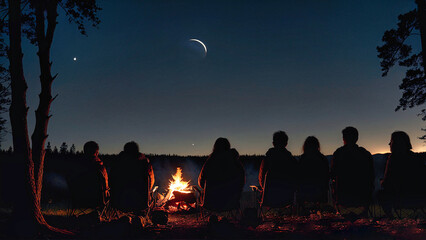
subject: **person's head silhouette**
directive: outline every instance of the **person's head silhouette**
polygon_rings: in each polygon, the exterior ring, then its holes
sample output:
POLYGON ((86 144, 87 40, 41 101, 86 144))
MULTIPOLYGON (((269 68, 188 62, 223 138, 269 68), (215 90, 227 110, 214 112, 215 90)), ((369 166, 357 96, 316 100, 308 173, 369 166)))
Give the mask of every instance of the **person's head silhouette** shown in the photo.
POLYGON ((355 145, 358 140, 358 132, 356 128, 349 126, 342 130, 344 145, 355 145))
POLYGON ((133 141, 129 142, 124 145, 124 153, 128 154, 135 155, 139 153, 139 147, 137 143, 133 141))
POLYGON ((84 152, 85 155, 90 156, 98 156, 99 152, 99 145, 94 141, 90 141, 85 143, 83 148, 84 152))
POLYGON ((304 143, 303 148, 303 152, 306 153, 315 152, 320 151, 320 145, 319 141, 316 137, 312 136, 308 136, 310 137, 307 137, 304 143))
POLYGON ((231 146, 229 141, 228 140, 228 139, 220 137, 215 141, 213 149, 213 153, 217 153, 224 152, 228 150, 230 150, 231 146))
POLYGON ((286 147, 288 142, 288 138, 287 134, 283 131, 278 131, 273 134, 273 145, 274 147, 278 147, 285 148, 286 147))
POLYGON ((412 148, 412 146, 408 134, 402 131, 394 131, 391 136, 391 140, 389 144, 390 145, 390 149, 392 153, 399 152, 406 152, 411 150, 412 148))

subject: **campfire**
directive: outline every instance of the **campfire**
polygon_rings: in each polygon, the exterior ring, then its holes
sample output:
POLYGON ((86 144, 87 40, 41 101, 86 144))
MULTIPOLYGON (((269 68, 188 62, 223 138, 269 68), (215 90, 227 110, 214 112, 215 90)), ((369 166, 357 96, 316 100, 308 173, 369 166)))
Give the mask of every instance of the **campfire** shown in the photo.
POLYGON ((169 181, 169 185, 167 190, 167 194, 159 201, 158 200, 157 206, 166 208, 170 212, 184 211, 188 211, 196 208, 197 203, 197 199, 195 191, 197 190, 195 186, 189 185, 190 181, 184 181, 182 177, 182 170, 179 166, 175 173, 169 181))

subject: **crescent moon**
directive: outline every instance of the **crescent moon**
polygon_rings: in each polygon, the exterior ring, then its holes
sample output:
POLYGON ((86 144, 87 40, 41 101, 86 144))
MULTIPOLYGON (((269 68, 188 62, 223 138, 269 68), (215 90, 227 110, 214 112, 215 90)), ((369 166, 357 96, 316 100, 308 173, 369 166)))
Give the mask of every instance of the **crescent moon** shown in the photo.
POLYGON ((189 39, 189 41, 198 42, 199 43, 204 47, 205 55, 207 54, 207 48, 205 44, 201 41, 197 39, 189 39))

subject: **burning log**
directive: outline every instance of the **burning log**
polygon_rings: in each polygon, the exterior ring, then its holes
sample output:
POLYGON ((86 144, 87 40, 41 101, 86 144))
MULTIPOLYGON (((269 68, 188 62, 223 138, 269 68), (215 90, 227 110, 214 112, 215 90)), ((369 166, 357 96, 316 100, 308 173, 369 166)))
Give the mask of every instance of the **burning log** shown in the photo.
POLYGON ((173 192, 174 198, 170 200, 166 203, 165 208, 170 208, 170 206, 176 207, 177 211, 182 210, 188 210, 196 207, 196 204, 197 200, 194 192, 183 192, 175 191, 173 192))
POLYGON ((196 203, 196 199, 197 200, 194 192, 193 191, 189 192, 185 192, 175 191, 173 193, 174 197, 173 201, 176 202, 184 201, 185 202, 189 204, 194 203, 196 203))

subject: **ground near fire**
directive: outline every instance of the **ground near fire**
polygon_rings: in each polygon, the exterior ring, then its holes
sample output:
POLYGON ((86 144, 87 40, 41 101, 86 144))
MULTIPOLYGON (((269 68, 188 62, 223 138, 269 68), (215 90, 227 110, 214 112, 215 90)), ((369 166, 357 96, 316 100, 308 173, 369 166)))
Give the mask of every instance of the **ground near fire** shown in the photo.
MULTIPOLYGON (((130 214, 117 215, 108 221, 98 221, 97 213, 90 209, 81 212, 77 211, 71 212, 70 195, 66 180, 78 173, 82 157, 77 154, 58 154, 47 155, 42 201, 43 213, 52 225, 71 230, 77 233, 76 238, 119 238, 123 237, 142 238, 273 238, 300 239, 426 239, 426 229, 425 214, 421 211, 414 211, 410 209, 404 209, 392 219, 385 218, 383 210, 376 204, 371 206, 369 218, 358 217, 359 209, 337 215, 331 204, 315 205, 307 205, 302 208, 289 207, 262 212, 263 219, 257 218, 259 194, 250 187, 258 185, 258 170, 262 156, 241 156, 246 174, 246 182, 240 203, 241 213, 233 212, 219 214, 217 221, 206 212, 202 217, 197 206, 197 200, 199 196, 197 178, 203 164, 207 157, 185 157, 165 155, 149 155, 155 172, 156 200, 156 208, 163 211, 152 211, 150 217, 140 217, 130 214)), ((0 162, 0 194, 0 238, 7 238, 11 236, 8 227, 8 223, 12 210, 8 196, 13 189, 13 177, 7 169, 14 168, 9 153, 3 152, 0 162)), ((376 154, 374 158, 376 177, 376 190, 379 189, 379 182, 383 175, 387 155, 376 154)), ((108 170, 111 163, 117 159, 116 155, 101 155, 108 170)))

